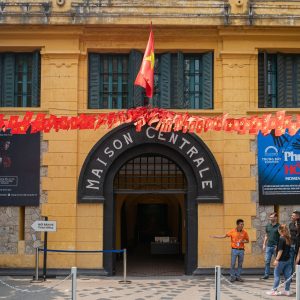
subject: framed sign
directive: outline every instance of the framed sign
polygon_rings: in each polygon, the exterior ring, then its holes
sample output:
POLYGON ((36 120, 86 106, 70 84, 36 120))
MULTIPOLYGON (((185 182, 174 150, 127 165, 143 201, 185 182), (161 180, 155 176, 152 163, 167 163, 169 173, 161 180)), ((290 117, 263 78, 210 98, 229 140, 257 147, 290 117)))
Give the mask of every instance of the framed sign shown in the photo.
POLYGON ((13 135, 7 131, 5 132, 0 132, 0 206, 39 206, 40 186, 40 133, 19 135, 13 135))
POLYGON ((260 133, 258 136, 258 164, 259 186, 259 200, 260 204, 285 204, 300 204, 300 129, 294 136, 290 136, 287 131, 283 136, 276 137, 272 134, 264 136, 260 133))

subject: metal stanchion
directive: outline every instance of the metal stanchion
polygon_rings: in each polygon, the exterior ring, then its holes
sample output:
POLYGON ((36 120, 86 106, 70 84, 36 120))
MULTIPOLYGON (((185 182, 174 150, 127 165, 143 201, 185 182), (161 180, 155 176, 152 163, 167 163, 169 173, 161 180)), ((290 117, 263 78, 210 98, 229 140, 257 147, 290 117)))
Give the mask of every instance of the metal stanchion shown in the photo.
POLYGON ((72 298, 70 299, 75 300, 76 300, 76 293, 77 285, 76 281, 77 275, 77 269, 76 267, 72 267, 71 269, 72 279, 72 298))
POLYGON ((41 282, 44 280, 39 279, 39 248, 36 248, 35 261, 35 275, 32 281, 33 282, 41 282))
POLYGON ((215 300, 220 300, 221 298, 221 267, 219 266, 215 266, 215 300))
POLYGON ((132 281, 128 281, 127 278, 127 250, 125 249, 123 249, 123 280, 119 281, 119 283, 128 284, 132 283, 130 282, 132 281))
POLYGON ((296 265, 296 300, 300 300, 300 265, 296 265))
POLYGON ((39 278, 39 274, 38 276, 39 270, 39 250, 40 249, 36 248, 36 263, 35 278, 36 282, 39 278))

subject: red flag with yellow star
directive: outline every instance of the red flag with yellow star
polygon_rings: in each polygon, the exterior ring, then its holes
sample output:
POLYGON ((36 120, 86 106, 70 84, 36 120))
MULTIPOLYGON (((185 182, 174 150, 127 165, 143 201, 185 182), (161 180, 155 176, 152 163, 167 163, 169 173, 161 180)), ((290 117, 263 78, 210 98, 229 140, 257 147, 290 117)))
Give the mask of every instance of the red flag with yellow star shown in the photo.
POLYGON ((154 66, 155 62, 154 47, 154 36, 151 27, 149 38, 146 49, 144 55, 141 67, 137 76, 134 84, 142 87, 145 88, 147 97, 151 98, 153 97, 154 85, 154 66))

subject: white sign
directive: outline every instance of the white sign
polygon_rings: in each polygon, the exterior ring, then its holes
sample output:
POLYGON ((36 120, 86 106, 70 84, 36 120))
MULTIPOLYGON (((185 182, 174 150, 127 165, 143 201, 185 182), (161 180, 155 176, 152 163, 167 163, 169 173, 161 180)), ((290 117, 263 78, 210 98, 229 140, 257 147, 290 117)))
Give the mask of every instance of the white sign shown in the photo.
POLYGON ((44 231, 51 232, 55 232, 56 230, 56 221, 47 221, 37 220, 31 226, 35 231, 39 231, 46 232, 44 231))

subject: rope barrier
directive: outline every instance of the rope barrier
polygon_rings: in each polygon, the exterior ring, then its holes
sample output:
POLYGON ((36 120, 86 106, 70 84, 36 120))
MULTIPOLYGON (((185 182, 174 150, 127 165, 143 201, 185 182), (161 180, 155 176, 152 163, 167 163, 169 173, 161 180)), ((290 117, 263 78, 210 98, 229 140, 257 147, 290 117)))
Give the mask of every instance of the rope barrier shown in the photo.
POLYGON ((126 250, 67 250, 51 249, 43 248, 39 248, 37 249, 41 252, 55 252, 72 253, 122 253, 126 250))
POLYGON ((44 291, 52 289, 58 286, 67 280, 71 278, 72 274, 71 272, 69 275, 62 280, 49 287, 47 287, 43 289, 36 290, 22 289, 11 285, 7 283, 0 279, 0 283, 12 289, 20 292, 33 293, 37 293, 44 292, 44 291))
MULTIPOLYGON (((235 285, 231 282, 222 274, 221 275, 221 280, 223 280, 227 283, 229 284, 230 288, 234 290, 238 290, 240 292, 242 291, 247 294, 259 297, 263 299, 270 299, 269 297, 265 297, 263 296, 265 292, 263 293, 262 291, 259 295, 259 293, 252 292, 245 290, 241 290, 241 285, 237 286, 235 285)), ((296 275, 296 272, 294 272, 290 277, 279 285, 276 289, 278 289, 282 287, 283 286, 296 275)), ((228 287, 229 286, 225 287, 228 288, 228 287)))
POLYGON ((241 291, 245 293, 250 295, 259 297, 263 299, 271 299, 268 297, 263 297, 264 293, 254 293, 244 289, 241 290, 241 285, 235 286, 237 285, 235 285, 231 282, 228 280, 227 279, 224 275, 221 275, 221 280, 223 280, 228 283, 230 287, 226 286, 225 287, 225 288, 234 290, 239 292, 240 293, 241 291))
POLYGON ((277 289, 283 286, 287 283, 287 281, 291 280, 296 274, 296 272, 294 272, 288 279, 280 284, 276 289, 277 289))
MULTIPOLYGON (((38 281, 39 277, 38 272, 39 274, 39 252, 43 252, 44 254, 44 259, 47 253, 47 252, 64 253, 123 253, 123 278, 124 279, 119 282, 124 284, 128 283, 132 282, 127 280, 127 251, 126 249, 118 250, 77 250, 53 249, 49 249, 45 247, 43 248, 37 248, 36 251, 36 264, 35 281, 38 281)), ((44 281, 46 278, 46 274, 45 259, 44 262, 44 281)))

